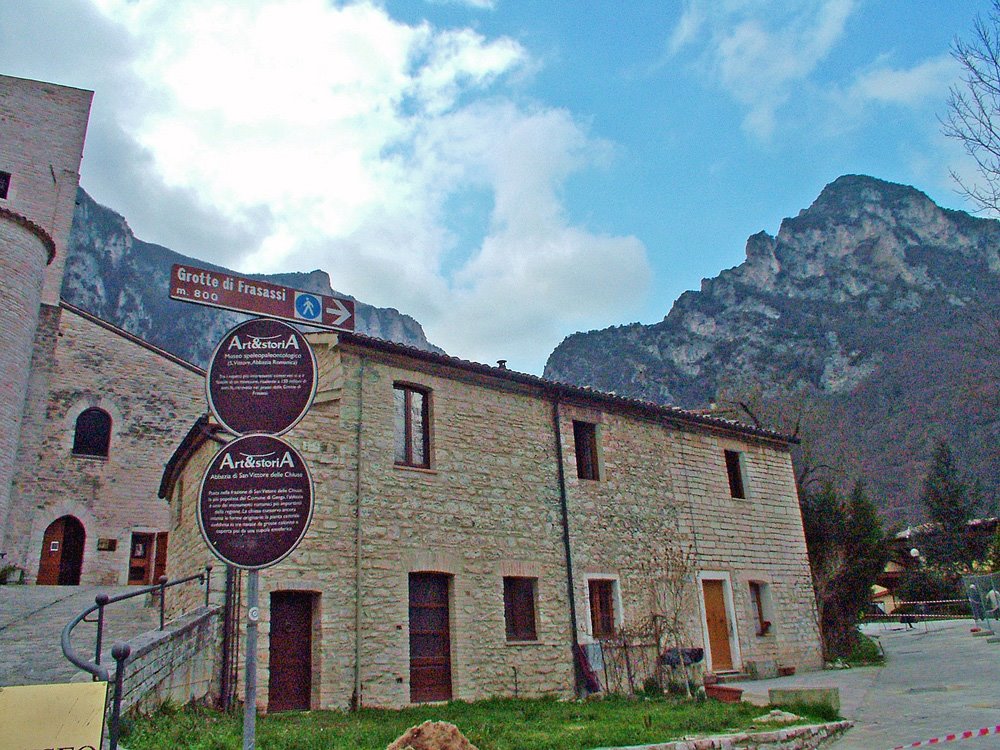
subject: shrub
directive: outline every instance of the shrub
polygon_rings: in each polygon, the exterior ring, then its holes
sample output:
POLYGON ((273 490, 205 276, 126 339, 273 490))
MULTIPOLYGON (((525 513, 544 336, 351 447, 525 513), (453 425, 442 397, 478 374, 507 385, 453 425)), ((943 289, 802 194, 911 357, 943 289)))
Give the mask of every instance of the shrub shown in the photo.
POLYGON ((15 584, 24 584, 24 570, 13 564, 8 564, 0 568, 0 585, 15 584))
POLYGON ((885 657, 879 645, 875 640, 864 635, 859 632, 857 636, 850 652, 846 660, 850 664, 857 665, 880 664, 884 662, 885 657))

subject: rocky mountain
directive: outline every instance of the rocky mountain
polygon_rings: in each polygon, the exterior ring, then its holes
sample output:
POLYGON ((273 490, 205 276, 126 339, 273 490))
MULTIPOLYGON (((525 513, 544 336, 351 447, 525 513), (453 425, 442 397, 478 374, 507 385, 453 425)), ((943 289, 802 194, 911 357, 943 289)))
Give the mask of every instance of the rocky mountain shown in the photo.
POLYGON ((719 400, 720 391, 757 387, 763 393, 776 390, 812 393, 823 422, 815 432, 813 461, 834 467, 834 476, 844 485, 862 477, 889 519, 905 522, 921 520, 920 491, 935 439, 948 439, 967 474, 979 481, 988 499, 1000 498, 1000 222, 940 208, 918 189, 853 174, 830 183, 810 207, 783 221, 776 238, 762 232, 748 238, 745 262, 702 282, 701 289, 684 293, 661 322, 651 325, 636 324, 571 335, 549 356, 545 376, 657 402, 700 408, 719 400))
MULTIPOLYGON (((82 188, 78 193, 62 291, 63 299, 159 347, 200 366, 206 365, 218 341, 225 331, 248 316, 228 311, 173 301, 167 295, 170 267, 177 262, 220 271, 230 270, 137 239, 124 218, 110 209, 96 203, 82 188)), ((379 308, 356 301, 356 330, 361 333, 432 351, 442 351, 428 342, 419 322, 395 309, 379 308)), ((274 283, 314 292, 349 296, 333 291, 326 271, 315 270, 309 273, 285 273, 255 277, 274 283)))

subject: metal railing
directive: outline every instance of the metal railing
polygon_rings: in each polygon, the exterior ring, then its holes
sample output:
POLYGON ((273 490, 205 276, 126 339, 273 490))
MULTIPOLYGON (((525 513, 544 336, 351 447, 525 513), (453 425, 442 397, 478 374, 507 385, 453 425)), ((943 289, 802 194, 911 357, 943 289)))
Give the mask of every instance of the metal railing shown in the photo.
POLYGON ((969 618, 969 602, 965 599, 942 599, 940 600, 905 601, 901 600, 896 603, 896 608, 891 612, 887 613, 881 610, 878 603, 872 601, 863 617, 863 621, 895 621, 908 617, 911 621, 922 620, 969 618))
MULTIPOLYGON (((101 663, 105 620, 105 608, 118 602, 152 593, 159 596, 159 630, 165 630, 166 590, 196 580, 205 586, 204 604, 209 605, 212 565, 208 564, 203 572, 169 582, 166 576, 161 576, 156 584, 139 588, 134 591, 115 596, 100 594, 95 597, 95 604, 82 612, 65 626, 61 635, 61 645, 64 656, 76 667, 91 674, 95 681, 113 682, 108 668, 101 663), (97 627, 93 662, 86 660, 73 649, 71 641, 72 631, 81 622, 96 623, 97 627), (97 611, 96 621, 86 618, 97 611)), ((113 678, 114 690, 111 718, 108 723, 110 750, 116 750, 118 745, 124 666, 131 653, 131 646, 125 642, 116 642, 110 651, 116 665, 113 678)))

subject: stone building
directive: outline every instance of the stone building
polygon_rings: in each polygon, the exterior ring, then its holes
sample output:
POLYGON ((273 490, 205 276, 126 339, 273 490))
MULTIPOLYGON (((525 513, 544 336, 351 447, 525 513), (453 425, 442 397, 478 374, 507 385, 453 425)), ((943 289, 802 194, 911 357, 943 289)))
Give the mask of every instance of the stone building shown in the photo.
POLYGON ((188 426, 204 409, 204 371, 63 301, 57 324, 57 338, 38 452, 30 472, 20 472, 15 482, 15 509, 8 522, 9 548, 18 551, 28 581, 40 583, 150 584, 164 573, 168 546, 169 508, 155 493, 164 464, 188 426))
MULTIPOLYGON (((821 666, 820 642, 788 439, 770 432, 705 415, 631 400, 351 334, 311 335, 321 377, 315 404, 286 438, 307 460, 315 485, 315 507, 310 529, 291 556, 261 573, 261 642, 258 656, 259 704, 264 709, 388 706, 450 698, 471 700, 494 695, 572 695, 577 677, 574 645, 606 639, 650 618, 663 550, 691 550, 697 563, 684 646, 702 647, 710 670, 772 672, 778 665, 807 669, 821 666)), ((212 558, 197 525, 200 477, 224 440, 219 428, 201 419, 169 462, 160 491, 172 505, 170 577, 195 573, 212 558)))
POLYGON ((0 75, 0 264, 5 282, 0 286, 0 329, 3 333, 3 345, 0 349, 0 424, 0 523, 9 515, 15 468, 24 461, 41 425, 35 417, 44 401, 59 309, 59 297, 92 92, 0 75))
MULTIPOLYGON (((664 550, 691 550, 698 564, 684 645, 703 648, 709 670, 770 672, 778 665, 818 668, 821 657, 808 565, 786 437, 696 413, 638 402, 351 334, 311 336, 320 366, 320 390, 309 413, 287 437, 309 462, 317 493, 313 523, 298 550, 262 574, 261 705, 267 709, 403 704, 448 698, 574 693, 584 666, 597 667, 594 648, 650 618, 664 550)), ((203 377, 197 369, 58 299, 92 93, 0 75, 0 264, 6 283, 0 286, 0 377, 0 566, 13 563, 40 584, 148 582, 165 568, 171 577, 198 572, 211 557, 198 529, 196 506, 201 475, 226 435, 199 415, 204 411, 203 377)))
POLYGON ((118 584, 151 582, 165 563, 169 509, 154 491, 163 465, 190 423, 204 407, 201 371, 109 324, 59 301, 92 92, 0 75, 0 266, 5 281, 0 287, 0 329, 4 337, 0 352, 0 422, 0 567, 15 566, 29 584, 118 584))

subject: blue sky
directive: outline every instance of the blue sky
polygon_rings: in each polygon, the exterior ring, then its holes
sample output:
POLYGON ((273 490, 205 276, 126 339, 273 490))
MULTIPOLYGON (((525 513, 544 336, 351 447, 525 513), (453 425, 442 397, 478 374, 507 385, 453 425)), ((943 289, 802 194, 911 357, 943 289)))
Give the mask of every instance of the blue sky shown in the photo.
POLYGON ((948 170, 971 174, 960 147, 942 136, 938 121, 959 71, 948 49, 990 5, 985 2, 818 0, 811 1, 621 2, 478 0, 392 0, 348 3, 319 0, 38 0, 0 5, 0 72, 92 89, 96 92, 81 181, 97 200, 124 214, 139 238, 246 272, 325 269, 338 290, 414 315, 432 340, 459 357, 489 362, 505 357, 513 368, 540 373, 548 352, 576 330, 663 319, 677 295, 743 260, 746 238, 762 229, 773 234, 840 174, 861 173, 916 186, 943 206, 969 208, 955 192, 948 170))

